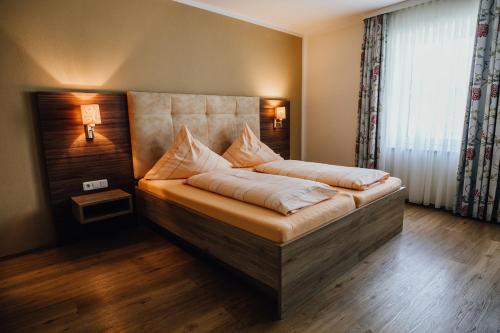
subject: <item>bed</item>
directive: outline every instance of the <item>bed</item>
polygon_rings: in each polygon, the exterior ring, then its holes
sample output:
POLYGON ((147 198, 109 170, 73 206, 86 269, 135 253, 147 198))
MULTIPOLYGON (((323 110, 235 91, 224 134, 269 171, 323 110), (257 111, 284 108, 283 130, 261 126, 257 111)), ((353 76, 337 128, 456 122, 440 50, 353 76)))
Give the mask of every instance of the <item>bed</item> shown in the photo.
POLYGON ((304 306, 335 279, 402 230, 405 189, 392 183, 392 191, 375 187, 369 189, 356 199, 356 193, 340 190, 334 198, 304 209, 289 216, 283 216, 268 210, 186 185, 182 180, 146 180, 142 178, 173 142, 175 134, 181 126, 187 125, 196 137, 214 151, 221 155, 247 123, 258 136, 259 130, 259 97, 247 97, 196 95, 138 92, 129 92, 128 96, 134 175, 138 182, 136 189, 137 208, 139 215, 149 220, 240 273, 269 295, 270 299, 276 304, 276 318, 283 318, 304 306))

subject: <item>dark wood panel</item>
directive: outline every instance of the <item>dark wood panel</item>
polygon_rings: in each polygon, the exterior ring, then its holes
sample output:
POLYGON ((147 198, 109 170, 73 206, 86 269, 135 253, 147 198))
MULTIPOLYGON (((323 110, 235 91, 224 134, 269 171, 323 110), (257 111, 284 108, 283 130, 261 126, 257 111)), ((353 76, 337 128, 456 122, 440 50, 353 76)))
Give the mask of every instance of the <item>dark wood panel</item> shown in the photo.
MULTIPOLYGON (((133 178, 126 94, 83 93, 61 92, 38 92, 37 97, 40 130, 50 199, 53 208, 56 224, 63 223, 67 226, 72 219, 71 212, 70 197, 90 193, 115 189, 122 189, 133 194, 134 179, 133 178), (95 138, 92 142, 86 140, 79 106, 83 104, 99 104, 102 124, 95 125, 95 138), (82 188, 82 182, 107 178, 109 188, 94 191, 84 192, 82 188)), ((63 228, 58 229, 63 233, 67 230, 63 228)))
POLYGON ((290 159, 290 103, 288 100, 278 99, 266 99, 262 98, 260 102, 260 131, 261 141, 267 145, 277 153, 286 159, 290 159), (273 125, 275 114, 275 107, 286 106, 286 120, 283 121, 283 127, 275 129, 273 125))

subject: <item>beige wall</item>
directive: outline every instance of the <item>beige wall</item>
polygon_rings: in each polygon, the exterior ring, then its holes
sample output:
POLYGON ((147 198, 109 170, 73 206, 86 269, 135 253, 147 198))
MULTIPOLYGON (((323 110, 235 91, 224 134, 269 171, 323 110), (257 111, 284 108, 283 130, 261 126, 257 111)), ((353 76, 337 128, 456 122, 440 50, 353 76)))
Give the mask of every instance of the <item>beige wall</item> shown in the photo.
POLYGON ((319 33, 306 37, 305 48, 305 85, 304 89, 306 96, 305 100, 304 129, 304 158, 311 161, 330 163, 350 166, 354 165, 355 155, 355 143, 357 127, 357 110, 360 76, 360 59, 363 34, 363 23, 361 19, 356 19, 354 24, 340 29, 319 33))
POLYGON ((301 88, 301 39, 293 36, 165 0, 30 0, 16 1, 0 0, 0 197, 0 257, 48 244, 54 241, 54 232, 45 192, 34 118, 34 109, 30 103, 29 92, 38 90, 77 89, 89 89, 117 91, 137 90, 278 97, 290 98, 292 111, 292 157, 299 158, 300 146, 301 88))

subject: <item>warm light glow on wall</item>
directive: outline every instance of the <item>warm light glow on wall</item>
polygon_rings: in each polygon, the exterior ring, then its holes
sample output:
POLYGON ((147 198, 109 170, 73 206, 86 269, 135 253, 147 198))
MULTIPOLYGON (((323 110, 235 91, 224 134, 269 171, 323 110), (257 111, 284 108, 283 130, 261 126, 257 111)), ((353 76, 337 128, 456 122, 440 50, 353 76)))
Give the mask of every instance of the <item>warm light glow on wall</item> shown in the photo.
POLYGON ((72 92, 71 94, 76 98, 81 101, 89 101, 93 99, 97 96, 97 93, 88 93, 72 92))
POLYGON ((287 88, 287 83, 284 79, 274 78, 262 79, 264 78, 257 78, 254 80, 256 87, 257 95, 262 96, 273 96, 273 97, 286 95, 287 88))
POLYGON ((94 140, 90 142, 86 139, 85 133, 80 134, 72 143, 68 149, 68 154, 70 154, 71 150, 77 148, 82 148, 87 147, 91 142, 96 152, 110 152, 110 147, 113 147, 114 151, 118 153, 119 152, 116 148, 113 142, 111 142, 108 138, 97 132, 94 132, 94 140))
POLYGON ((265 102, 265 107, 268 108, 272 108, 274 109, 279 106, 282 105, 283 101, 282 100, 270 99, 266 99, 265 102))

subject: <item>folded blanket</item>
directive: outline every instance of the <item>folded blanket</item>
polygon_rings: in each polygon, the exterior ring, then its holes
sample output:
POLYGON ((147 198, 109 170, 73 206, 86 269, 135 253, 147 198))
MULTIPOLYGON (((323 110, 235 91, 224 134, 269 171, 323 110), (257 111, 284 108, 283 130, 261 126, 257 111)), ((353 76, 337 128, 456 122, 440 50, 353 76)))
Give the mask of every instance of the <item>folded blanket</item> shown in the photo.
POLYGON ((319 203, 332 197, 337 193, 328 185, 308 180, 272 175, 263 174, 245 170, 229 169, 220 169, 190 177, 186 180, 186 184, 245 202, 253 204, 270 209, 285 215, 291 214, 302 208, 319 203))
POLYGON ((380 170, 351 167, 339 166, 327 164, 292 160, 282 160, 280 161, 274 161, 259 165, 254 169, 258 172, 269 174, 279 175, 305 179, 321 182, 329 185, 357 190, 364 190, 376 183, 383 182, 389 178, 389 173, 380 170))

